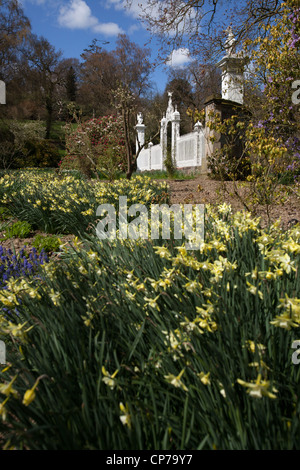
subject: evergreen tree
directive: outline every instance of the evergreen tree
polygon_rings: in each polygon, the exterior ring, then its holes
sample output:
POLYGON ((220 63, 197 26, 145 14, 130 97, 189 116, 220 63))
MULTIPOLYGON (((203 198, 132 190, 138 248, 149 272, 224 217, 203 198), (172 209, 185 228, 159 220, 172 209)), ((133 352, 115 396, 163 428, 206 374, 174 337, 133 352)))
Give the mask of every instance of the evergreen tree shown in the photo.
POLYGON ((66 86, 67 100, 72 102, 76 102, 77 94, 77 79, 75 71, 73 67, 71 66, 67 74, 66 81, 66 86))

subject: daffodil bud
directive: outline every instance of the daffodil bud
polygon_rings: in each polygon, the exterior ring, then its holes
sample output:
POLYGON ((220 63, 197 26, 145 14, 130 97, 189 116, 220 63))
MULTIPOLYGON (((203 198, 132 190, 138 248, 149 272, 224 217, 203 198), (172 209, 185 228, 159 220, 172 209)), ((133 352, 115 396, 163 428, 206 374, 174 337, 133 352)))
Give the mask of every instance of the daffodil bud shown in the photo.
POLYGON ((23 398, 23 402, 22 403, 26 406, 27 406, 34 400, 36 395, 34 390, 33 388, 26 391, 23 398))
POLYGON ((36 396, 35 392, 35 388, 37 387, 39 380, 38 378, 32 388, 26 391, 24 395, 22 403, 26 406, 27 406, 34 400, 36 396))

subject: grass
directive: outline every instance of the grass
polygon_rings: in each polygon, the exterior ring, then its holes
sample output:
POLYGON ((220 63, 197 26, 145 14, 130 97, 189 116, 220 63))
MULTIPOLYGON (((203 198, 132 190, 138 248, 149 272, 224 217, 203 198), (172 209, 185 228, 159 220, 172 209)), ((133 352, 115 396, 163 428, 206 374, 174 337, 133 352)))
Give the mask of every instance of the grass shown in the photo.
POLYGON ((141 174, 155 180, 159 180, 163 179, 164 180, 168 179, 181 180, 191 180, 199 176, 201 173, 197 171, 189 172, 188 172, 181 170, 176 170, 172 176, 169 175, 167 171, 155 170, 151 170, 153 171, 145 171, 141 174))
POLYGON ((50 139, 53 140, 64 142, 65 142, 65 128, 66 122, 64 121, 54 121, 52 124, 50 135, 50 139))

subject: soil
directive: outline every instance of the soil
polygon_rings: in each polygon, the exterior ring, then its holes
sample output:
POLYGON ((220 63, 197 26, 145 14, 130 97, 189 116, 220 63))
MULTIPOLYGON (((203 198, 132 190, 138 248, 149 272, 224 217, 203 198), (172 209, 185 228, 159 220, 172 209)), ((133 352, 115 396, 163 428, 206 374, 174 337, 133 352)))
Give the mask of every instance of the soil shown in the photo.
MULTIPOLYGON (((30 234, 30 237, 24 238, 18 238, 16 237, 0 241, 0 245, 6 250, 11 249, 12 251, 16 251, 16 252, 23 248, 27 252, 31 251, 33 244, 34 237, 38 234, 40 234, 46 236, 47 234, 43 232, 39 231, 35 231, 30 234)), ((62 242, 62 244, 66 243, 71 242, 74 237, 73 235, 65 235, 63 236, 59 236, 59 237, 62 242)), ((0 239, 3 235, 3 233, 0 233, 0 239)))
MULTIPOLYGON (((207 175, 202 175, 192 180, 168 180, 171 196, 171 203, 192 203, 218 205, 224 203, 230 204, 233 212, 247 210, 244 205, 243 201, 247 202, 246 197, 249 193, 249 188, 239 188, 238 192, 241 198, 234 194, 234 184, 228 181, 224 182, 213 180, 207 175)), ((263 227, 280 219, 282 228, 286 229, 300 221, 300 198, 291 193, 285 203, 268 206, 259 205, 253 209, 249 208, 253 216, 260 217, 260 225, 263 227)))
MULTIPOLYGON (((171 204, 181 203, 186 204, 192 203, 197 204, 205 204, 218 205, 224 203, 230 204, 233 212, 237 211, 246 210, 241 199, 234 194, 234 187, 232 182, 227 182, 223 183, 219 181, 213 180, 207 175, 202 175, 190 180, 166 180, 170 188, 171 204)), ((268 208, 265 206, 258 206, 255 212, 252 211, 252 215, 260 217, 261 226, 264 227, 270 222, 280 219, 283 229, 287 229, 292 225, 300 221, 300 199, 294 195, 290 195, 288 199, 284 204, 274 205, 268 208)), ((1 241, 1 245, 6 249, 11 248, 17 251, 25 246, 25 249, 30 250, 32 246, 32 242, 35 235, 42 232, 38 231, 31 234, 31 237, 23 239, 17 238, 1 241)), ((68 243, 74 238, 71 234, 61 237, 62 243, 68 243)), ((244 188, 239 191, 243 199, 247 193, 247 189, 244 188)), ((3 234, 0 233, 0 239, 3 234)))

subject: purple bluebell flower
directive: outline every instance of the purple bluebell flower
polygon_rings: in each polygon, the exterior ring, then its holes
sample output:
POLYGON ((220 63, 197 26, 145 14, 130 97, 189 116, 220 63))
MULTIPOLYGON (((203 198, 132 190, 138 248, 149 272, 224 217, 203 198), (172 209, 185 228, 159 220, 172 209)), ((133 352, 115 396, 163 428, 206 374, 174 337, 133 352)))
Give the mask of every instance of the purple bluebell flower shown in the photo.
POLYGON ((43 250, 38 254, 36 249, 32 249, 28 256, 22 248, 18 253, 13 253, 12 250, 5 250, 0 244, 0 289, 5 289, 8 280, 12 278, 17 278, 21 276, 27 277, 32 275, 36 273, 38 269, 39 265, 49 262, 46 252, 43 250))
POLYGON ((257 126, 255 127, 260 128, 264 128, 265 126, 264 121, 260 120, 257 124, 257 126))

